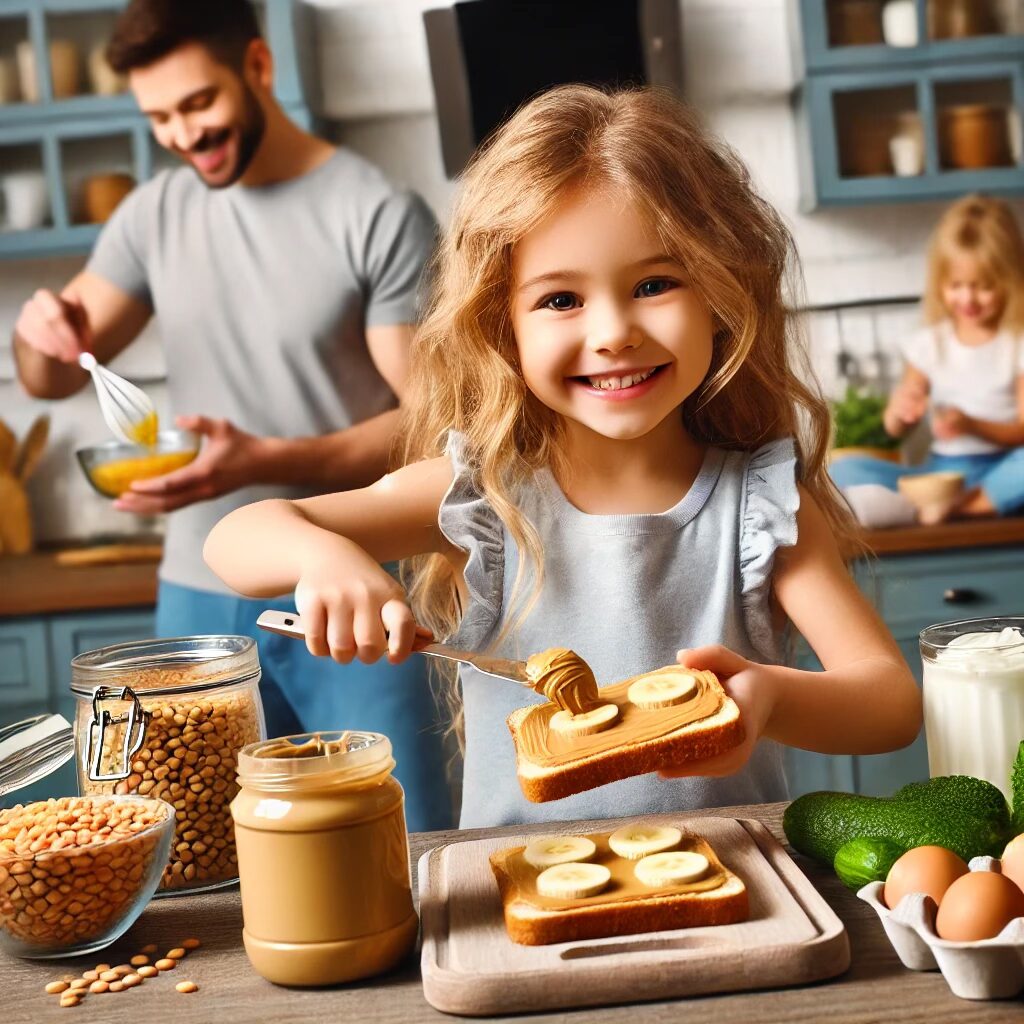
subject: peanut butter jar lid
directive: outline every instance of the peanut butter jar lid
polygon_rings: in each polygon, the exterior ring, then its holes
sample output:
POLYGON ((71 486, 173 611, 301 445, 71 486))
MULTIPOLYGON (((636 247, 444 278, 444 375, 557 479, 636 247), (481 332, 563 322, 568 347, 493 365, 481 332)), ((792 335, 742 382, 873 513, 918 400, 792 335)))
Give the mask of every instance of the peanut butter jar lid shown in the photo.
POLYGON ((331 774, 338 783, 356 782, 391 771, 394 766, 391 743, 387 737, 377 733, 347 730, 315 732, 259 741, 245 746, 238 753, 238 773, 241 783, 264 787, 284 787, 316 781, 331 774))

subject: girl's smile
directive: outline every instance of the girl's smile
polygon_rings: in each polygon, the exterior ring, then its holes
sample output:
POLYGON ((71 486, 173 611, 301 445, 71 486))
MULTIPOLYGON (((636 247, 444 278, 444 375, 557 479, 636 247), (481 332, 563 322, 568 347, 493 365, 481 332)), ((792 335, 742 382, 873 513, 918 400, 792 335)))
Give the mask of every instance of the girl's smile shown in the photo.
POLYGON ((669 363, 658 366, 610 371, 591 375, 580 375, 569 380, 589 392, 599 399, 611 401, 625 401, 645 395, 657 384, 664 371, 669 368, 669 363))

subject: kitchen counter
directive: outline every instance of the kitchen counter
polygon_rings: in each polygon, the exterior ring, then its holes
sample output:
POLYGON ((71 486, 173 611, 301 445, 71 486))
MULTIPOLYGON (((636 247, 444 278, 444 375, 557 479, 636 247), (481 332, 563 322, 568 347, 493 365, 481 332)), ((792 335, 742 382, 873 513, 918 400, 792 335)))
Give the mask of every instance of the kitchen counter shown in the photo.
MULTIPOLYGON (((44 614, 106 608, 146 607, 155 604, 157 584, 157 561, 72 568, 58 565, 55 551, 41 551, 26 556, 0 558, 0 617, 44 614)), ((933 526, 863 531, 863 539, 868 549, 877 556, 905 554, 955 549, 1024 544, 1024 516, 971 522, 955 522, 933 526)))
POLYGON ((35 615, 101 609, 152 606, 156 602, 158 561, 154 559, 138 562, 84 566, 63 566, 58 563, 56 550, 43 550, 26 555, 0 557, 0 617, 35 615))
MULTIPOLYGON (((121 963, 151 941, 164 952, 194 934, 204 944, 174 971, 127 992, 90 996, 75 1010, 80 1018, 107 1023, 137 1024, 142 1015, 151 1020, 229 1024, 259 1021, 301 1024, 353 1020, 384 1024, 455 1020, 426 1004, 419 981, 418 952, 398 972, 331 990, 282 989, 263 980, 251 969, 242 947, 240 898, 236 887, 225 891, 154 901, 126 937, 107 950, 79 960, 36 962, 3 959, 5 1024, 28 1024, 68 1020, 56 997, 44 994, 44 984, 70 973, 73 977, 101 962, 121 963), (200 991, 189 996, 176 992, 174 983, 186 979, 196 982, 200 991)), ((1004 1022, 1020 1012, 1020 1002, 968 1002, 953 996, 939 972, 912 972, 901 966, 874 912, 838 881, 833 872, 799 856, 796 861, 847 926, 852 950, 852 967, 837 979, 799 988, 705 996, 689 999, 490 1019, 550 1022, 570 1020, 612 1022, 640 1020, 676 1024, 683 1018, 713 1019, 719 1024, 762 1024, 773 1021, 851 1024, 883 1019, 922 1024, 1004 1022)), ((410 837, 414 873, 420 854, 446 842, 547 830, 542 826, 417 834, 410 837)), ((781 840, 782 803, 695 811, 692 816, 711 814, 759 819, 781 840)))
POLYGON ((955 521, 931 526, 919 526, 863 531, 862 537, 869 550, 878 556, 886 555, 918 553, 943 550, 1024 544, 1024 517, 1014 516, 988 519, 955 521))

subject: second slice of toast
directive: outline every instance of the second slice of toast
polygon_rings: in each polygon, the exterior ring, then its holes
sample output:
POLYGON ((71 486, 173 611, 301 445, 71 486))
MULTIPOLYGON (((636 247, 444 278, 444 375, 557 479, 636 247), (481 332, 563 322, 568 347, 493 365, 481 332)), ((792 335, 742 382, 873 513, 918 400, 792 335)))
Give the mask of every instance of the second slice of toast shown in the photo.
MULTIPOLYGON (((534 880, 539 872, 524 861, 522 846, 495 851, 489 858, 502 900, 505 925, 510 938, 520 945, 539 945, 684 928, 730 924, 746 920, 749 915, 749 897, 743 881, 723 864, 703 837, 690 834, 684 838, 683 847, 705 854, 711 865, 711 874, 721 883, 705 891, 673 891, 672 887, 649 892, 630 879, 625 890, 622 883, 614 883, 607 892, 581 899, 552 901, 537 897, 534 880)), ((633 863, 624 861, 610 850, 606 833, 587 836, 598 846, 593 862, 610 866, 616 862, 632 873, 633 863)))

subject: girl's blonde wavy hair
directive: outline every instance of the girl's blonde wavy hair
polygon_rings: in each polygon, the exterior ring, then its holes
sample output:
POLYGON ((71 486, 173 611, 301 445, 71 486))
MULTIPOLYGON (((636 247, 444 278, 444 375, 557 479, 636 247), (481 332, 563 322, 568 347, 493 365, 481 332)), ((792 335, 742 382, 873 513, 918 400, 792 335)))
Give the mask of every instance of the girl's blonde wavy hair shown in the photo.
POLYGON ((948 318, 949 314, 942 297, 942 289, 952 261, 958 257, 967 256, 977 260, 981 273, 995 285, 1006 299, 999 326, 1016 334, 1024 334, 1024 240, 1013 212, 1004 201, 973 193, 954 203, 943 215, 929 242, 927 280, 923 303, 924 321, 930 325, 948 318))
MULTIPOLYGON (((837 535, 851 534, 846 510, 825 470, 830 428, 828 405, 792 368, 803 347, 792 344, 793 323, 783 303, 783 282, 796 257, 791 237, 779 215, 752 189, 748 173, 737 157, 703 131, 695 114, 668 93, 649 89, 610 92, 574 85, 555 88, 526 104, 480 150, 465 173, 449 225, 434 260, 432 300, 414 345, 403 432, 404 464, 442 455, 450 430, 460 431, 481 492, 504 523, 522 556, 513 591, 518 596, 502 637, 522 621, 543 585, 543 557, 537 533, 516 506, 515 492, 539 466, 564 470, 561 419, 529 393, 520 371, 511 318, 513 246, 554 212, 569 190, 580 186, 615 190, 635 203, 710 307, 714 323, 713 361, 703 384, 681 407, 686 428, 697 441, 732 449, 751 450, 785 435, 798 437, 801 482, 816 499, 837 535), (532 594, 521 594, 526 577, 532 577, 532 594)), ((413 559, 405 568, 416 618, 444 637, 456 628, 462 611, 452 567, 445 557, 434 554, 413 559)), ((447 695, 461 735, 461 704, 454 686, 447 695)))

